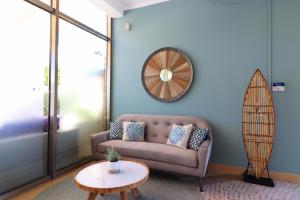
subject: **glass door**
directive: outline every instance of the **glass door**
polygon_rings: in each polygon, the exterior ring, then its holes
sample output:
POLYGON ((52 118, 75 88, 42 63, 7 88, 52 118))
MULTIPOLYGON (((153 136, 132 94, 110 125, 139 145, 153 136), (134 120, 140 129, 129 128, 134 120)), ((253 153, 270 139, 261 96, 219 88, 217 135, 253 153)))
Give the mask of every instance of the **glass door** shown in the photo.
POLYGON ((56 138, 56 146, 55 167, 57 171, 67 167, 91 157, 92 155, 91 151, 90 136, 95 133, 105 130, 107 121, 106 114, 107 105, 106 101, 106 97, 107 43, 107 16, 96 5, 93 1, 79 0, 74 1, 64 0, 60 0, 60 8, 58 56, 58 61, 57 110, 58 127, 56 138))
POLYGON ((22 190, 27 183, 35 183, 42 178, 53 178, 57 174, 82 161, 89 161, 91 153, 90 135, 105 130, 107 122, 107 91, 109 80, 107 64, 107 52, 109 39, 107 35, 107 17, 92 1, 80 0, 76 1, 62 0, 7 0, 3 5, 0 14, 1 29, 0 34, 0 90, 1 94, 0 101, 0 198, 13 195, 16 191, 15 189, 22 190), (58 6, 61 2, 61 12, 58 6))
POLYGON ((17 0, 10 0, 3 3, 3 8, 0 14, 1 31, 0 44, 0 89, 1 93, 0 104, 0 195, 15 188, 38 179, 47 175, 47 156, 48 132, 47 127, 48 117, 47 113, 48 99, 48 78, 45 72, 49 64, 49 52, 50 14, 23 1, 17 0))
POLYGON ((59 126, 57 132, 57 142, 56 169, 59 170, 91 156, 91 152, 90 135, 104 130, 106 125, 105 112, 106 107, 105 100, 106 46, 106 41, 102 40, 95 36, 61 19, 60 24, 58 71, 59 75, 58 86, 58 109, 57 107, 59 126))

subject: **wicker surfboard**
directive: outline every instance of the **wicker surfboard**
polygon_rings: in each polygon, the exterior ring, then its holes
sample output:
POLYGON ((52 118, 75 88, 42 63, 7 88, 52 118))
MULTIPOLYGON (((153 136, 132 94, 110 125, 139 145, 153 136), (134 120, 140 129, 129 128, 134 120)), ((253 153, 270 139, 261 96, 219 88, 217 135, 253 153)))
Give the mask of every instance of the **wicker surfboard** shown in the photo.
POLYGON ((275 129, 275 119, 273 103, 271 95, 266 80, 258 68, 253 75, 250 81, 245 94, 244 99, 242 113, 242 123, 243 141, 244 145, 250 165, 252 169, 253 174, 258 178, 262 177, 264 171, 267 166, 272 150, 273 143, 274 139, 275 129))

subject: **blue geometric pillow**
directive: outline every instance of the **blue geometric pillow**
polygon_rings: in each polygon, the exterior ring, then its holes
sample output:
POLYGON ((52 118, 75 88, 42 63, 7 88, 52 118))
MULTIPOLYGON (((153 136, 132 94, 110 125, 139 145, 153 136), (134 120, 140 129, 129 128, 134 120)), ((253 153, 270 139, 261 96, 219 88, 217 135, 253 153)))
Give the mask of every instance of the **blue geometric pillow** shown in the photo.
POLYGON ((121 140, 123 135, 123 122, 111 122, 110 125, 110 132, 109 139, 112 140, 121 140))
POLYGON ((205 139, 207 139, 208 134, 209 130, 206 128, 207 129, 201 128, 199 128, 194 126, 188 143, 188 148, 193 149, 198 151, 200 147, 200 146, 205 139))
POLYGON ((122 139, 126 141, 144 141, 144 136, 145 122, 124 122, 123 125, 123 137, 122 139))

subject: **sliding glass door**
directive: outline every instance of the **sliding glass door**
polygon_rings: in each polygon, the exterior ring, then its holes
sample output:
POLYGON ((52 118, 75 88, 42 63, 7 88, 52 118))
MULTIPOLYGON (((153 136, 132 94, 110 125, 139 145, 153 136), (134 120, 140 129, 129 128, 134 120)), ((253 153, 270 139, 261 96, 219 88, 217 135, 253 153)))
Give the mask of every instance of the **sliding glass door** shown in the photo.
POLYGON ((0 17, 1 28, 0 35, 0 89, 1 93, 0 104, 0 198, 12 195, 17 189, 41 179, 55 177, 59 172, 91 158, 91 152, 90 135, 106 129, 108 108, 107 91, 109 84, 107 60, 107 51, 110 40, 107 36, 107 17, 96 5, 97 1, 78 0, 74 1, 66 0, 7 0, 2 6, 0 17), (61 4, 61 9, 53 6, 61 4))
POLYGON ((59 73, 58 96, 59 108, 58 106, 59 120, 59 128, 57 132, 57 145, 56 168, 60 169, 91 156, 90 135, 105 129, 105 84, 106 60, 106 50, 107 42, 69 23, 62 20, 59 27, 60 36, 59 37, 59 50, 58 69, 59 73))
POLYGON ((21 0, 10 0, 5 2, 0 13, 1 34, 0 41, 0 89, 1 93, 0 104, 0 194, 45 176, 47 175, 47 165, 48 131, 45 127, 48 117, 43 110, 47 104, 44 97, 48 95, 48 89, 43 82, 49 80, 44 75, 44 69, 48 67, 49 63, 49 31, 50 14, 21 0))

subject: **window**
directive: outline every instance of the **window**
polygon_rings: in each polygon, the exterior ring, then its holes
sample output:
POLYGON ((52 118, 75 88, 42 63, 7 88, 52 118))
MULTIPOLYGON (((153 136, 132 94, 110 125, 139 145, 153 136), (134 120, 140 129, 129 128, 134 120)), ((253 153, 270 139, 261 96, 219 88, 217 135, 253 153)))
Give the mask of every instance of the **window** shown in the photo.
POLYGON ((1 93, 0 108, 0 199, 3 194, 8 195, 10 191, 46 176, 54 175, 58 171, 90 157, 91 155, 89 138, 91 134, 104 130, 107 123, 107 105, 106 101, 107 81, 107 47, 110 40, 107 36, 107 17, 101 10, 90 1, 82 0, 52 0, 53 6, 58 2, 61 6, 61 11, 52 8, 49 0, 9 0, 3 5, 3 9, 0 13, 1 30, 0 45, 1 62, 0 69, 0 89, 1 93), (57 81, 50 81, 54 71, 56 71, 57 81), (51 22, 51 18, 58 21, 58 26, 51 22), (54 41, 50 46, 49 41, 54 41))
POLYGON ((50 5, 51 4, 51 0, 41 0, 42 2, 47 4, 50 5))
POLYGON ((0 44, 1 63, 0 68, 0 89, 1 93, 0 108, 0 190, 0 194, 37 179, 46 176, 48 130, 44 130, 44 121, 48 119, 48 116, 44 116, 43 109, 44 105, 44 94, 48 95, 48 91, 44 89, 44 82, 43 78, 44 68, 49 65, 49 60, 50 14, 23 1, 15 0, 10 0, 5 3, 5 8, 0 13, 0 18, 1 26, 4 27, 1 31, 0 44))
POLYGON ((107 17, 105 13, 104 13, 98 8, 95 0, 75 0, 77 1, 71 0, 60 0, 60 11, 77 20, 96 30, 105 35, 107 35, 107 17))
POLYGON ((80 160, 84 159, 91 155, 90 140, 90 135, 105 129, 105 84, 106 58, 106 48, 107 42, 96 37, 81 29, 64 21, 60 21, 59 54, 58 64, 60 75, 60 79, 58 87, 58 96, 60 104, 59 127, 57 138, 58 146, 56 165, 58 170, 80 160))

